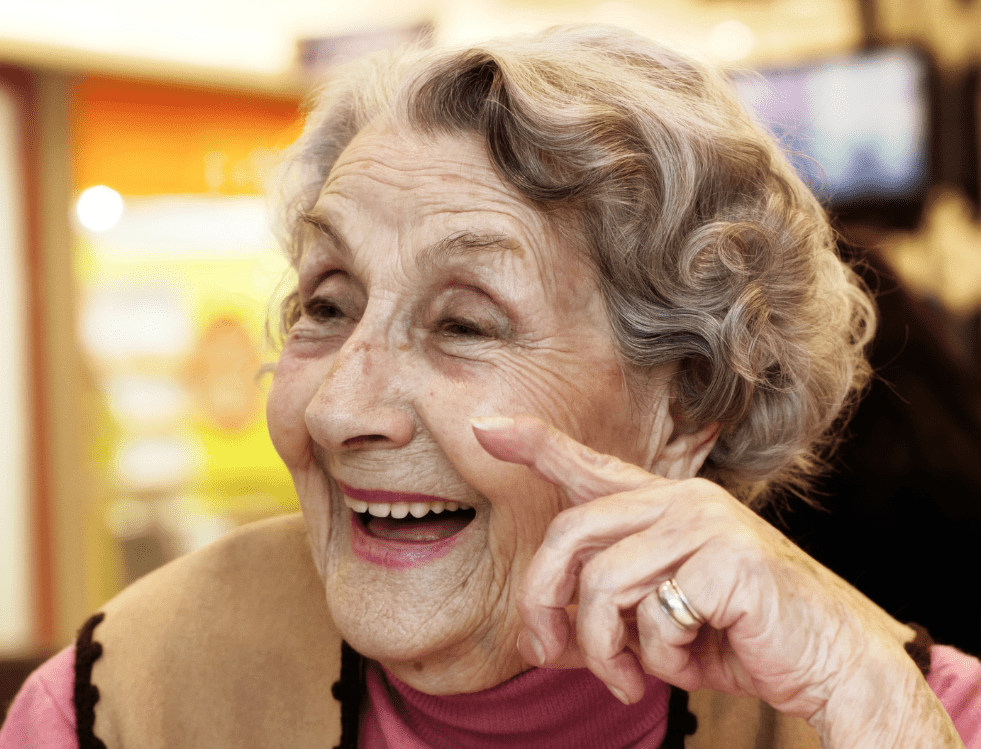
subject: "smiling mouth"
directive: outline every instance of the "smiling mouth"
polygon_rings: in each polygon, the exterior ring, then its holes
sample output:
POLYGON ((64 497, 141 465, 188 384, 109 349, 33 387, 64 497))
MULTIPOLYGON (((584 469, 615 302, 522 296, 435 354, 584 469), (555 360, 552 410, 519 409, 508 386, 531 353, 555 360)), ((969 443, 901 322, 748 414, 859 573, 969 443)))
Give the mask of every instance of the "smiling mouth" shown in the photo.
POLYGON ((369 535, 386 540, 404 542, 429 543, 444 540, 460 532, 474 519, 476 512, 473 508, 447 501, 385 503, 381 502, 369 502, 344 496, 344 503, 356 514, 356 520, 369 535))

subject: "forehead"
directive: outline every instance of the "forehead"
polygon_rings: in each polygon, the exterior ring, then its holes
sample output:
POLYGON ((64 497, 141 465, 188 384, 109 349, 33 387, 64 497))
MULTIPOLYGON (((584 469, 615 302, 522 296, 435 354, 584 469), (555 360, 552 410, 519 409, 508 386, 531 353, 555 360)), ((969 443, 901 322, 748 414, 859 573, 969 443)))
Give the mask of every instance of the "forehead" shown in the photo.
POLYGON ((314 207, 306 215, 345 251, 385 237, 397 239, 400 250, 412 250, 431 260, 438 260, 452 248, 457 250, 506 249, 519 253, 531 248, 543 256, 557 251, 559 242, 545 215, 502 180, 493 167, 478 136, 460 135, 423 136, 409 129, 387 124, 374 124, 361 131, 345 149, 333 167, 314 207), (464 241, 445 242, 455 235, 465 236, 464 241))
POLYGON ((442 198, 450 202, 463 191, 498 193, 502 199, 521 201, 517 193, 498 176, 490 162, 483 143, 476 134, 421 134, 409 127, 385 121, 368 125, 357 134, 343 151, 332 168, 321 194, 321 198, 345 187, 350 180, 359 178, 376 181, 374 188, 379 191, 408 189, 415 190, 421 181, 431 189, 446 188, 442 198))

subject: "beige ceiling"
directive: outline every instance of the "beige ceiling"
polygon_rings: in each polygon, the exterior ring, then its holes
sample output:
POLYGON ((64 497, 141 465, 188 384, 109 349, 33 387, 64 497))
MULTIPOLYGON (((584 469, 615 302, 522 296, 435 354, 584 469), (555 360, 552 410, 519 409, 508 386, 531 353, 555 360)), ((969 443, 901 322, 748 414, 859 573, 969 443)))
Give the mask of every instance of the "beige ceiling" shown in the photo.
POLYGON ((779 62, 850 48, 859 42, 859 24, 854 0, 586 0, 287 0, 145 0, 136 4, 128 0, 0 0, 0 62, 167 77, 195 78, 254 88, 288 88, 299 85, 295 64, 296 44, 300 39, 410 26, 425 20, 434 23, 438 39, 449 43, 472 41, 492 34, 533 30, 553 23, 579 21, 614 23, 711 53, 712 32, 722 21, 739 20, 752 30, 755 41, 746 62, 779 62))

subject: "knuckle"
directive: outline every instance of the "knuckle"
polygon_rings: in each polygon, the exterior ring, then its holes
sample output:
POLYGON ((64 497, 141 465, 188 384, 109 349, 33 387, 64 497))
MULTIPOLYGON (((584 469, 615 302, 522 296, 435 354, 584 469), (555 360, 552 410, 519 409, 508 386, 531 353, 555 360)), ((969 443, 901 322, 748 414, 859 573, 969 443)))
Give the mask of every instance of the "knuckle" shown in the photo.
POLYGON ((637 656, 643 670, 648 673, 657 673, 663 670, 664 660, 662 654, 656 651, 656 647, 650 644, 646 646, 638 648, 637 656))
POLYGON ((775 560, 769 550, 757 543, 751 543, 748 539, 744 541, 730 542, 724 546, 719 542, 721 547, 717 557, 730 571, 731 585, 735 588, 753 592, 757 594, 766 587, 763 582, 773 575, 775 560))
POLYGON ((591 650, 580 643, 580 647, 586 668, 602 680, 607 675, 607 660, 590 651, 591 650))
POLYGON ((569 508, 562 511, 553 518, 546 532, 546 538, 554 545, 560 545, 563 541, 567 541, 581 530, 583 510, 589 505, 581 505, 583 506, 569 508))
POLYGON ((584 563, 579 575, 580 603, 591 603, 605 595, 613 586, 613 571, 602 556, 597 556, 584 563))
POLYGON ((577 638, 580 650, 587 664, 592 669, 594 665, 604 670, 609 660, 614 657, 617 651, 612 644, 612 639, 607 632, 594 625, 594 626, 579 627, 577 638))
POLYGON ((622 461, 615 457, 610 455, 598 452, 582 445, 578 445, 577 453, 579 459, 583 466, 597 472, 605 473, 606 472, 619 470, 623 465, 622 461))
POLYGON ((520 617, 527 622, 538 606, 533 602, 527 589, 523 587, 519 591, 516 600, 516 607, 520 617))
POLYGON ((712 489, 708 492, 694 491, 687 494, 683 508, 706 529, 716 528, 719 533, 727 533, 738 534, 744 531, 751 531, 745 515, 738 503, 720 487, 699 478, 693 481, 704 481, 712 489))
POLYGON ((527 623, 531 623, 536 621, 546 604, 545 593, 541 586, 536 585, 525 582, 519 586, 515 600, 515 606, 521 618, 527 623))
POLYGON ((742 505, 721 486, 705 478, 697 477, 686 481, 678 486, 683 489, 685 498, 688 503, 698 508, 699 512, 706 516, 731 517, 742 505))
POLYGON ((699 476, 689 480, 689 482, 697 493, 703 495, 713 495, 721 493, 726 493, 725 489, 718 484, 708 479, 699 476))
POLYGON ((637 615, 637 626, 638 636, 642 641, 650 638, 656 635, 658 631, 657 622, 657 618, 661 611, 659 602, 658 604, 655 594, 651 594, 642 599, 638 604, 636 611, 637 615))
POLYGON ((597 589, 601 584, 606 574, 601 569, 602 565, 600 561, 594 557, 583 564, 580 573, 580 586, 593 590, 597 589))

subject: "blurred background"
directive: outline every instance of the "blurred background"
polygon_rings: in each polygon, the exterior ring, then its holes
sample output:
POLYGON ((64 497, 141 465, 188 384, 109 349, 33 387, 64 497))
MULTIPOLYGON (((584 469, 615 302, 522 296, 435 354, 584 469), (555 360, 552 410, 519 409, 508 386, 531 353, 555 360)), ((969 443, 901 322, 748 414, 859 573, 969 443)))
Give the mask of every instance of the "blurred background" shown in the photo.
POLYGON ((327 67, 362 52, 412 41, 459 43, 571 21, 611 22, 710 56, 737 68, 733 85, 793 154, 797 167, 836 217, 844 252, 862 263, 883 307, 884 325, 872 353, 880 374, 817 495, 827 511, 797 505, 770 514, 796 540, 903 620, 925 623, 938 639, 981 652, 981 209, 981 85, 981 0, 365 0, 361 2, 184 0, 130 4, 117 0, 0 0, 0 582, 0 706, 26 669, 69 642, 85 618, 130 581, 248 521, 298 509, 294 490, 265 433, 263 364, 276 360, 263 332, 267 315, 290 281, 267 220, 274 198, 265 193, 280 150, 299 134, 303 99, 327 67))

